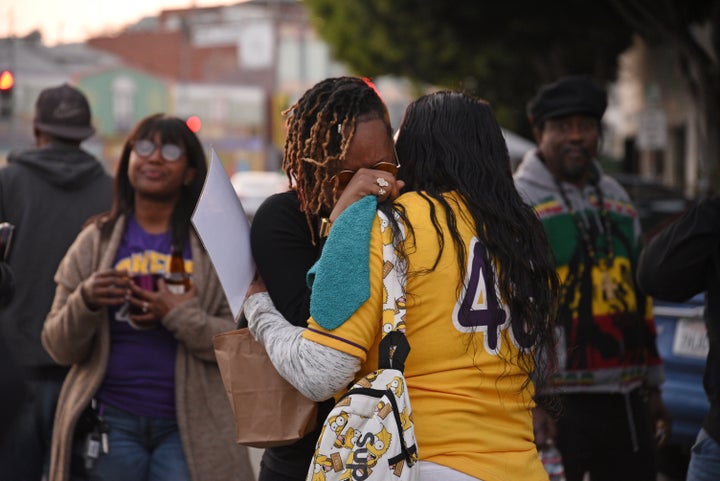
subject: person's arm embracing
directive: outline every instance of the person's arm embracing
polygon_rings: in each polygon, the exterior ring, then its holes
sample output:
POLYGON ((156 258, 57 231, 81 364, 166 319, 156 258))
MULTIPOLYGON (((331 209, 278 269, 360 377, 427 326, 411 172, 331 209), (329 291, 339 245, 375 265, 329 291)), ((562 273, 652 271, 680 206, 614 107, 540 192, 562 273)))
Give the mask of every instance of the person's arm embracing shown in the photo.
POLYGON ((332 348, 305 339, 302 335, 305 328, 294 326, 287 322, 275 308, 268 293, 256 288, 259 283, 255 282, 251 287, 244 305, 244 311, 252 334, 265 348, 274 366, 281 375, 305 396, 316 401, 322 401, 330 398, 348 385, 360 368, 360 359, 332 348))
POLYGON ((682 302, 707 289, 708 269, 714 269, 713 257, 720 248, 720 196, 702 201, 688 210, 684 215, 653 238, 642 251, 639 261, 637 276, 637 281, 641 289, 646 293, 657 298, 670 301, 682 302))

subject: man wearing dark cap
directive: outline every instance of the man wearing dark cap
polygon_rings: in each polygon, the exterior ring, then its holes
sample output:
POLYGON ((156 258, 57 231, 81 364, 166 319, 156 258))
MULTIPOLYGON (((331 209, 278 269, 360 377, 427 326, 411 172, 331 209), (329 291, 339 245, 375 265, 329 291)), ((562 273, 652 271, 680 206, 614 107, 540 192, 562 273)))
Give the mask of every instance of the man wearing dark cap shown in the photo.
MULTIPOLYGON (((9 153, 7 165, 0 169, 0 222, 7 222, 15 226, 7 261, 14 288, 1 291, 13 293, 0 300, 0 340, 25 382, 26 396, 11 426, 0 426, 0 477, 5 481, 40 481, 48 458, 56 402, 66 370, 53 362, 41 345, 40 336, 44 320, 50 309, 55 290, 54 275, 60 261, 88 218, 110 208, 112 199, 112 180, 101 163, 80 147, 81 142, 94 134, 88 100, 78 89, 64 85, 43 90, 37 99, 34 123, 35 148, 9 153)), ((0 282, 11 282, 6 275, 0 282)))
POLYGON ((615 180, 603 173, 596 159, 601 137, 601 120, 606 107, 606 92, 586 77, 567 77, 542 87, 528 105, 528 115, 538 147, 527 153, 515 174, 515 184, 526 202, 533 206, 544 225, 552 246, 561 283, 557 321, 559 363, 553 393, 540 393, 534 415, 536 442, 540 450, 552 441, 561 450, 567 481, 581 481, 588 471, 593 481, 656 481, 655 454, 656 441, 665 442, 670 424, 660 394, 664 374, 656 343, 656 334, 650 299, 636 288, 634 274, 641 245, 641 231, 636 211, 627 194, 615 180), (551 413, 542 408, 552 406, 542 394, 558 394, 559 409, 551 413))

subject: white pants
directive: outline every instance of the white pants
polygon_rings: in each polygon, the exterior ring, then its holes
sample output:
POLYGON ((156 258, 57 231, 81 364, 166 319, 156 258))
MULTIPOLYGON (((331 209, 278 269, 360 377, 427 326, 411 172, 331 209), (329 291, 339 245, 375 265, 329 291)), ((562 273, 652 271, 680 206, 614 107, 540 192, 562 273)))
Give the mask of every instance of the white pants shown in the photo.
POLYGON ((420 461, 419 464, 421 479, 421 481, 435 481, 439 480, 448 481, 483 481, 471 476, 448 467, 427 461, 420 461))

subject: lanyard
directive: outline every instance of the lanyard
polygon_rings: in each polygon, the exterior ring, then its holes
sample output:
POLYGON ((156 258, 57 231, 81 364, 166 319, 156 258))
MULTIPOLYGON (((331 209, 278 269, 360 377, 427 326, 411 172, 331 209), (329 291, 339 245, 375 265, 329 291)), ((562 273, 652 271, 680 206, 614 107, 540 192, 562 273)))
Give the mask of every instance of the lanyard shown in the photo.
POLYGON ((591 238, 588 224, 589 220, 584 219, 574 208, 562 186, 558 179, 553 177, 555 183, 559 193, 572 219, 581 238, 581 242, 590 261, 590 266, 596 265, 602 269, 602 290, 607 300, 613 300, 616 298, 618 285, 612 278, 609 272, 614 262, 614 255, 611 222, 609 215, 605 206, 603 193, 597 184, 593 184, 594 189, 597 197, 599 215, 601 226, 605 239, 605 263, 600 263, 601 258, 597 254, 595 248, 595 244, 591 238))

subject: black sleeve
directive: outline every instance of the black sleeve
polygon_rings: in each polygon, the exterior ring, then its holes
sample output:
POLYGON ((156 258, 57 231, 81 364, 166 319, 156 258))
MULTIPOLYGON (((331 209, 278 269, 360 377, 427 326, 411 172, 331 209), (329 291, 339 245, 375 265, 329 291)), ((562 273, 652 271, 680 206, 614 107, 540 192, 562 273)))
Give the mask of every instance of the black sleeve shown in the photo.
POLYGON ((319 256, 320 248, 312 244, 310 229, 303 213, 299 211, 299 206, 295 192, 285 192, 269 197, 258 209, 251 224, 251 248, 257 268, 265 283, 272 300, 279 312, 293 325, 306 326, 309 315, 310 291, 306 283, 306 273, 319 256))
POLYGON ((644 292, 659 299, 682 302, 707 289, 708 272, 715 267, 714 262, 720 246, 720 196, 701 202, 687 211, 684 215, 653 238, 643 250, 640 257, 637 276, 638 284, 644 292))

